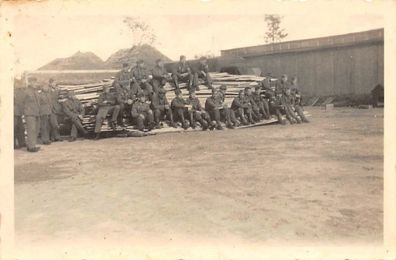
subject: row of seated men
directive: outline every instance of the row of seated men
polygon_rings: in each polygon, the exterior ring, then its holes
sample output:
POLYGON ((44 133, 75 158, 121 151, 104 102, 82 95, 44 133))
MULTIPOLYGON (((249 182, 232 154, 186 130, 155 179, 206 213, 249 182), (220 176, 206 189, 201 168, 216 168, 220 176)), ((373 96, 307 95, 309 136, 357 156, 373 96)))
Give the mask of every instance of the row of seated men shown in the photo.
MULTIPOLYGON (((281 114, 285 114, 290 123, 308 122, 304 115, 301 105, 301 98, 294 79, 290 85, 285 74, 276 84, 272 84, 268 77, 261 85, 256 87, 254 93, 249 87, 242 91, 233 101, 231 107, 224 103, 227 88, 223 85, 218 89, 212 88, 212 96, 207 99, 203 108, 195 94, 195 88, 190 89, 188 98, 184 99, 179 88, 175 90, 176 97, 169 103, 166 97, 166 91, 163 87, 163 82, 150 92, 140 85, 132 87, 136 82, 132 81, 128 84, 120 84, 118 79, 114 80, 115 92, 110 92, 110 88, 106 87, 99 98, 95 126, 96 139, 100 138, 100 134, 103 121, 110 114, 110 126, 115 128, 117 124, 123 125, 124 116, 131 123, 136 125, 139 130, 160 128, 162 121, 166 120, 170 126, 177 127, 178 122, 185 130, 189 127, 196 128, 198 123, 202 129, 223 129, 221 122, 222 120, 229 129, 242 124, 253 124, 263 119, 268 119, 271 114, 276 115, 280 123, 284 124, 281 114), (130 90, 137 87, 136 93, 130 90)), ((48 85, 38 83, 36 78, 29 78, 27 89, 17 88, 14 97, 14 124, 16 143, 19 147, 27 146, 28 151, 38 151, 37 140, 39 134, 43 144, 49 144, 53 141, 60 141, 58 118, 63 114, 67 116, 72 124, 70 141, 76 140, 78 131, 85 136, 87 133, 82 124, 82 119, 86 110, 75 96, 73 91, 69 91, 64 102, 59 103, 59 91, 54 81, 50 80, 48 85), (25 130, 22 121, 22 114, 26 123, 27 143, 24 134, 25 130)), ((145 81, 145 86, 152 86, 151 82, 145 81)))

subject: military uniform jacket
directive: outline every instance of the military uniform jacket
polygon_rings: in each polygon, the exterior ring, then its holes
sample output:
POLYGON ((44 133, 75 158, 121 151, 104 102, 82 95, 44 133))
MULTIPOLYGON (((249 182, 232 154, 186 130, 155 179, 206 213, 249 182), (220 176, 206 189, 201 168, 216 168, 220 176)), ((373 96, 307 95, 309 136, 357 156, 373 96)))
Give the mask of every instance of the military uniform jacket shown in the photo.
POLYGON ((40 92, 39 93, 40 111, 40 115, 50 115, 52 111, 52 99, 51 94, 50 92, 42 91, 40 92))
POLYGON ((130 99, 133 100, 134 98, 130 90, 128 90, 120 87, 116 89, 117 95, 117 101, 119 104, 123 104, 127 102, 129 98, 130 99))
POLYGON ((241 99, 238 95, 238 97, 235 97, 232 103, 231 108, 233 110, 237 110, 241 108, 243 108, 244 109, 249 107, 249 103, 247 98, 246 97, 242 98, 241 99))
POLYGON ((118 72, 115 77, 115 81, 116 85, 125 86, 129 85, 131 81, 131 77, 130 73, 126 70, 122 70, 118 72))
POLYGON ((80 101, 76 98, 68 98, 62 103, 63 106, 63 110, 66 115, 70 117, 72 117, 77 114, 84 114, 84 109, 80 101))
POLYGON ((250 96, 246 95, 245 97, 248 103, 249 104, 254 107, 257 106, 256 101, 255 103, 252 93, 250 96))
POLYGON ((216 109, 221 106, 222 106, 222 102, 220 97, 215 97, 211 96, 206 99, 205 106, 205 110, 210 111, 212 111, 216 109))
POLYGON ((182 98, 176 97, 172 100, 171 104, 172 108, 177 109, 184 108, 186 104, 186 101, 182 98))
POLYGON ((187 62, 183 64, 184 63, 179 62, 177 66, 176 72, 179 74, 188 73, 186 72, 191 73, 191 69, 188 63, 187 62))
POLYGON ((36 89, 28 87, 23 93, 22 104, 23 102, 23 114, 26 116, 40 116, 40 104, 38 91, 36 89))
POLYGON ((16 88, 15 90, 14 88, 14 115, 17 116, 22 116, 23 114, 23 101, 24 89, 20 88, 16 88))
POLYGON ((256 92, 252 93, 252 98, 256 104, 263 102, 263 96, 262 98, 261 94, 255 93, 256 92))
POLYGON ((168 73, 165 68, 157 65, 152 69, 152 75, 154 79, 161 80, 165 78, 168 74, 168 73))
POLYGON ((137 82, 139 83, 144 79, 148 79, 149 74, 146 68, 141 68, 137 66, 135 66, 132 70, 132 75, 137 82))
POLYGON ((156 93, 152 96, 151 107, 154 109, 164 109, 165 107, 165 105, 169 105, 169 103, 165 94, 162 96, 161 96, 157 93, 156 93))
POLYGON ((60 114, 62 111, 62 106, 59 102, 59 91, 58 89, 50 88, 50 92, 52 103, 52 113, 56 114, 60 114))
POLYGON ((198 67, 198 71, 201 72, 205 72, 206 75, 209 71, 209 69, 208 64, 205 64, 199 63, 198 67))
POLYGON ((99 97, 98 102, 98 106, 107 106, 116 105, 117 103, 117 95, 114 93, 107 93, 103 92, 99 97), (104 102, 107 101, 107 103, 104 102))
POLYGON ((197 111, 202 111, 202 107, 200 102, 198 98, 197 97, 193 98, 189 97, 186 101, 186 104, 191 105, 192 105, 192 110, 197 111))
POLYGON ((145 113, 150 111, 150 105, 148 103, 142 102, 139 100, 137 100, 132 106, 131 113, 132 117, 138 117, 139 115, 140 114, 145 113))

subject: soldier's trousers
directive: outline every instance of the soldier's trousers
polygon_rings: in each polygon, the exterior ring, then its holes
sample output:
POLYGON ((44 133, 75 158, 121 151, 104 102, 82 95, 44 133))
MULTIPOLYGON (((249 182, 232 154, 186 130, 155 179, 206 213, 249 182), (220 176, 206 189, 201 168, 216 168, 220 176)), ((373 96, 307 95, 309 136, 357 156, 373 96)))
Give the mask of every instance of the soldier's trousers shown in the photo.
POLYGON ((123 123, 123 119, 126 114, 127 119, 131 119, 130 113, 129 113, 131 110, 131 105, 130 105, 126 103, 122 103, 124 104, 119 104, 120 109, 119 111, 117 120, 118 124, 122 124, 123 123))
POLYGON ((144 130, 145 126, 145 125, 149 126, 153 124, 154 120, 154 118, 152 110, 148 110, 150 111, 140 113, 137 117, 134 118, 136 121, 137 128, 140 130, 144 130))
POLYGON ((23 123, 22 116, 14 116, 14 147, 22 147, 26 146, 25 135, 25 127, 23 123))
POLYGON ((173 116, 172 111, 171 109, 167 109, 163 108, 164 109, 154 109, 154 120, 157 125, 161 122, 159 121, 164 118, 165 115, 169 121, 170 119, 171 123, 175 122, 173 120, 173 116))
POLYGON ((208 111, 211 121, 215 121, 217 125, 221 125, 220 121, 221 119, 220 110, 218 109, 215 109, 208 111))
POLYGON ((27 137, 27 148, 30 149, 35 148, 37 144, 37 140, 39 131, 40 129, 40 117, 38 116, 25 116, 26 127, 27 137))
POLYGON ((234 111, 236 118, 239 118, 243 124, 247 124, 247 120, 246 116, 248 116, 248 119, 251 120, 252 120, 252 117, 251 110, 246 108, 247 109, 242 108, 238 108, 238 109, 234 111))
POLYGON ((195 124, 195 121, 197 121, 201 123, 201 125, 207 127, 207 126, 210 122, 210 119, 208 114, 204 111, 189 111, 187 112, 190 122, 190 124, 193 125, 195 124))
POLYGON ((158 93, 159 88, 163 87, 166 83, 167 82, 166 79, 164 79, 154 78, 152 81, 152 85, 153 91, 154 93, 158 93))
POLYGON ((262 102, 258 102, 257 104, 259 111, 264 117, 264 118, 268 119, 270 116, 269 109, 267 101, 263 100, 262 102))
POLYGON ((194 77, 192 73, 189 74, 185 76, 181 76, 176 74, 172 74, 172 78, 175 85, 176 89, 179 89, 179 81, 187 83, 187 88, 190 90, 192 86, 194 81, 194 77))
POLYGON ((50 140, 50 115, 41 115, 40 118, 40 137, 42 142, 45 143, 49 142, 50 140))
POLYGON ((98 134, 101 130, 102 124, 107 115, 111 113, 112 114, 111 119, 111 121, 115 123, 117 120, 120 109, 120 106, 118 105, 115 105, 111 106, 104 106, 100 107, 97 113, 96 118, 95 128, 94 132, 98 134))
POLYGON ((77 114, 75 114, 70 118, 72 123, 71 132, 70 131, 70 136, 74 138, 77 138, 78 135, 78 131, 83 132, 81 133, 86 133, 86 131, 83 126, 80 119, 79 118, 77 114))
POLYGON ((50 118, 50 135, 52 140, 59 140, 60 138, 59 127, 57 114, 53 113, 51 113, 50 118))
POLYGON ((185 113, 186 109, 184 108, 174 108, 173 111, 173 117, 175 121, 178 121, 182 123, 183 124, 184 124, 185 118, 185 113))
POLYGON ((194 79, 193 86, 195 87, 199 85, 199 79, 203 79, 204 80, 204 84, 209 88, 212 88, 212 80, 210 75, 208 74, 210 73, 206 73, 206 75, 201 74, 203 73, 196 72, 194 75, 194 79))
POLYGON ((225 121, 225 123, 230 125, 235 124, 237 124, 237 120, 235 114, 233 110, 228 108, 229 107, 224 107, 224 108, 220 110, 220 114, 221 120, 225 121))
POLYGON ((294 107, 296 112, 300 118, 301 118, 302 122, 308 123, 309 121, 306 117, 305 115, 302 107, 298 105, 295 105, 294 107))

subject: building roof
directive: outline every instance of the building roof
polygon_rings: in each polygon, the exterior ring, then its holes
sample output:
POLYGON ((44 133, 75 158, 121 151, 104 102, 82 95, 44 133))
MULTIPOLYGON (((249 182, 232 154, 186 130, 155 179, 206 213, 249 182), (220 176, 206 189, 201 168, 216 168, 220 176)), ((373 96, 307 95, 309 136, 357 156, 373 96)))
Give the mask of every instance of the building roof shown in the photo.
POLYGON ((229 49, 220 51, 222 56, 230 56, 249 57, 274 54, 277 53, 283 53, 307 51, 318 50, 322 49, 344 47, 365 44, 384 43, 384 28, 379 29, 347 34, 331 36, 316 38, 292 41, 270 44, 239 48, 229 49))

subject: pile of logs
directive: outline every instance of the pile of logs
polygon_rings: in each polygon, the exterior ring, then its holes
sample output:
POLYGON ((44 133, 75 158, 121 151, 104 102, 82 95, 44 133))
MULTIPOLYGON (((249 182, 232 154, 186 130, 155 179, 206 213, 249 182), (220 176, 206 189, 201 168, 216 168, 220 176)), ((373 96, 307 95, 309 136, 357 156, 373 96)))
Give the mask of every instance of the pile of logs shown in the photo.
MULTIPOLYGON (((97 83, 78 85, 59 85, 60 93, 60 103, 64 98, 67 90, 74 90, 76 96, 82 103, 85 107, 86 113, 82 122, 85 128, 89 131, 93 131, 95 120, 95 104, 97 103, 99 95, 102 93, 104 86, 112 86, 113 79, 107 79, 97 83)), ((238 95, 239 90, 243 89, 246 87, 255 87, 265 78, 252 75, 233 75, 226 73, 210 73, 213 83, 213 87, 218 88, 222 85, 228 86, 227 87, 225 102, 230 105, 234 97, 238 95)), ((203 107, 206 100, 212 93, 210 89, 203 85, 199 85, 200 90, 196 91, 196 95, 199 99, 203 107)), ((166 95, 169 102, 175 97, 173 84, 166 83, 165 88, 167 91, 166 95)), ((180 83, 180 88, 184 97, 188 99, 188 91, 185 83, 180 83)), ((101 131, 112 131, 107 125, 106 119, 101 131)))

